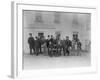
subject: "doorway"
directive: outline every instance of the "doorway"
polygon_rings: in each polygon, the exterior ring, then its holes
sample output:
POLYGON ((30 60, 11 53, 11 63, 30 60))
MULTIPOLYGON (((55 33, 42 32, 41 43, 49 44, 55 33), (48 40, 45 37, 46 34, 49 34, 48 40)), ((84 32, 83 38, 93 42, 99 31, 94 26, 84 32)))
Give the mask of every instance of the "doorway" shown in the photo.
POLYGON ((38 35, 41 39, 44 37, 44 33, 43 32, 39 32, 38 35))

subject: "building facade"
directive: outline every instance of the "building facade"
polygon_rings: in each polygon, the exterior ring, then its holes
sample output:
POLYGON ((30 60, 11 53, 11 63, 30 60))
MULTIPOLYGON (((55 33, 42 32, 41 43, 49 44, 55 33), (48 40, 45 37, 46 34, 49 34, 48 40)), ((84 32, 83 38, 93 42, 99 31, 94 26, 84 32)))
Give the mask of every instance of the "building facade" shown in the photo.
POLYGON ((90 22, 91 18, 91 15, 87 13, 78 13, 66 12, 62 12, 46 11, 38 11, 24 10, 23 13, 23 27, 24 31, 23 29, 24 39, 23 38, 24 42, 24 52, 27 53, 29 52, 29 47, 27 42, 28 36, 29 38, 29 33, 32 33, 33 35, 33 37, 38 36, 40 33, 40 35, 44 35, 46 39, 48 35, 53 35, 55 36, 58 32, 61 36, 61 39, 63 39, 67 36, 69 36, 69 38, 71 41, 73 37, 73 33, 76 32, 78 33, 78 36, 80 40, 82 43, 82 49, 88 49, 86 48, 87 42, 88 44, 91 40, 91 20, 90 22))

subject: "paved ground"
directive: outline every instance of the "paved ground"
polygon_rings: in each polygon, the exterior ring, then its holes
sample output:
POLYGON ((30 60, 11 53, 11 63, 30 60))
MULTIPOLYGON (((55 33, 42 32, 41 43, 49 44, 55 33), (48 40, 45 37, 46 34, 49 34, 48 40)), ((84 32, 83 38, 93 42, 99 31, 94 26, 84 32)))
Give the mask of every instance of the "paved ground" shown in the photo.
POLYGON ((82 52, 82 55, 80 56, 65 56, 53 57, 45 56, 41 55, 37 56, 34 55, 32 56, 28 54, 25 54, 24 57, 24 69, 43 69, 58 68, 65 68, 69 67, 67 68, 72 67, 77 67, 86 66, 90 66, 91 62, 90 55, 90 53, 82 52))

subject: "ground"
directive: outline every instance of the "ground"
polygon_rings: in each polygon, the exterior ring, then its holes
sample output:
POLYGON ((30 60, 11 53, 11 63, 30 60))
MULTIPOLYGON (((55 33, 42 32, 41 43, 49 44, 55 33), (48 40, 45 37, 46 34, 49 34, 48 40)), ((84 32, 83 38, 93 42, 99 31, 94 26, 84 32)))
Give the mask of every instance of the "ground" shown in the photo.
POLYGON ((90 66, 91 64, 90 53, 85 52, 81 52, 82 55, 80 56, 66 56, 52 57, 41 55, 41 54, 38 56, 26 54, 24 54, 24 69, 45 69, 60 68, 64 68, 77 67, 90 66))

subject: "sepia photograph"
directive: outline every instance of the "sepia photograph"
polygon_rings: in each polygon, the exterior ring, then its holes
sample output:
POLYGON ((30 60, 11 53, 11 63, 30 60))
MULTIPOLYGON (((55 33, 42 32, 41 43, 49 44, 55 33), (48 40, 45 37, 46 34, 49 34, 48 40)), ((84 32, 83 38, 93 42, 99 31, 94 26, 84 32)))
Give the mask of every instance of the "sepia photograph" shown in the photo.
POLYGON ((23 9, 22 12, 22 16, 23 24, 22 22, 23 28, 23 40, 22 38, 23 46, 23 69, 26 70, 32 70, 37 69, 35 70, 42 69, 47 69, 66 68, 86 67, 91 66, 91 14, 89 13, 75 12, 57 11, 39 10, 28 10, 23 9))

